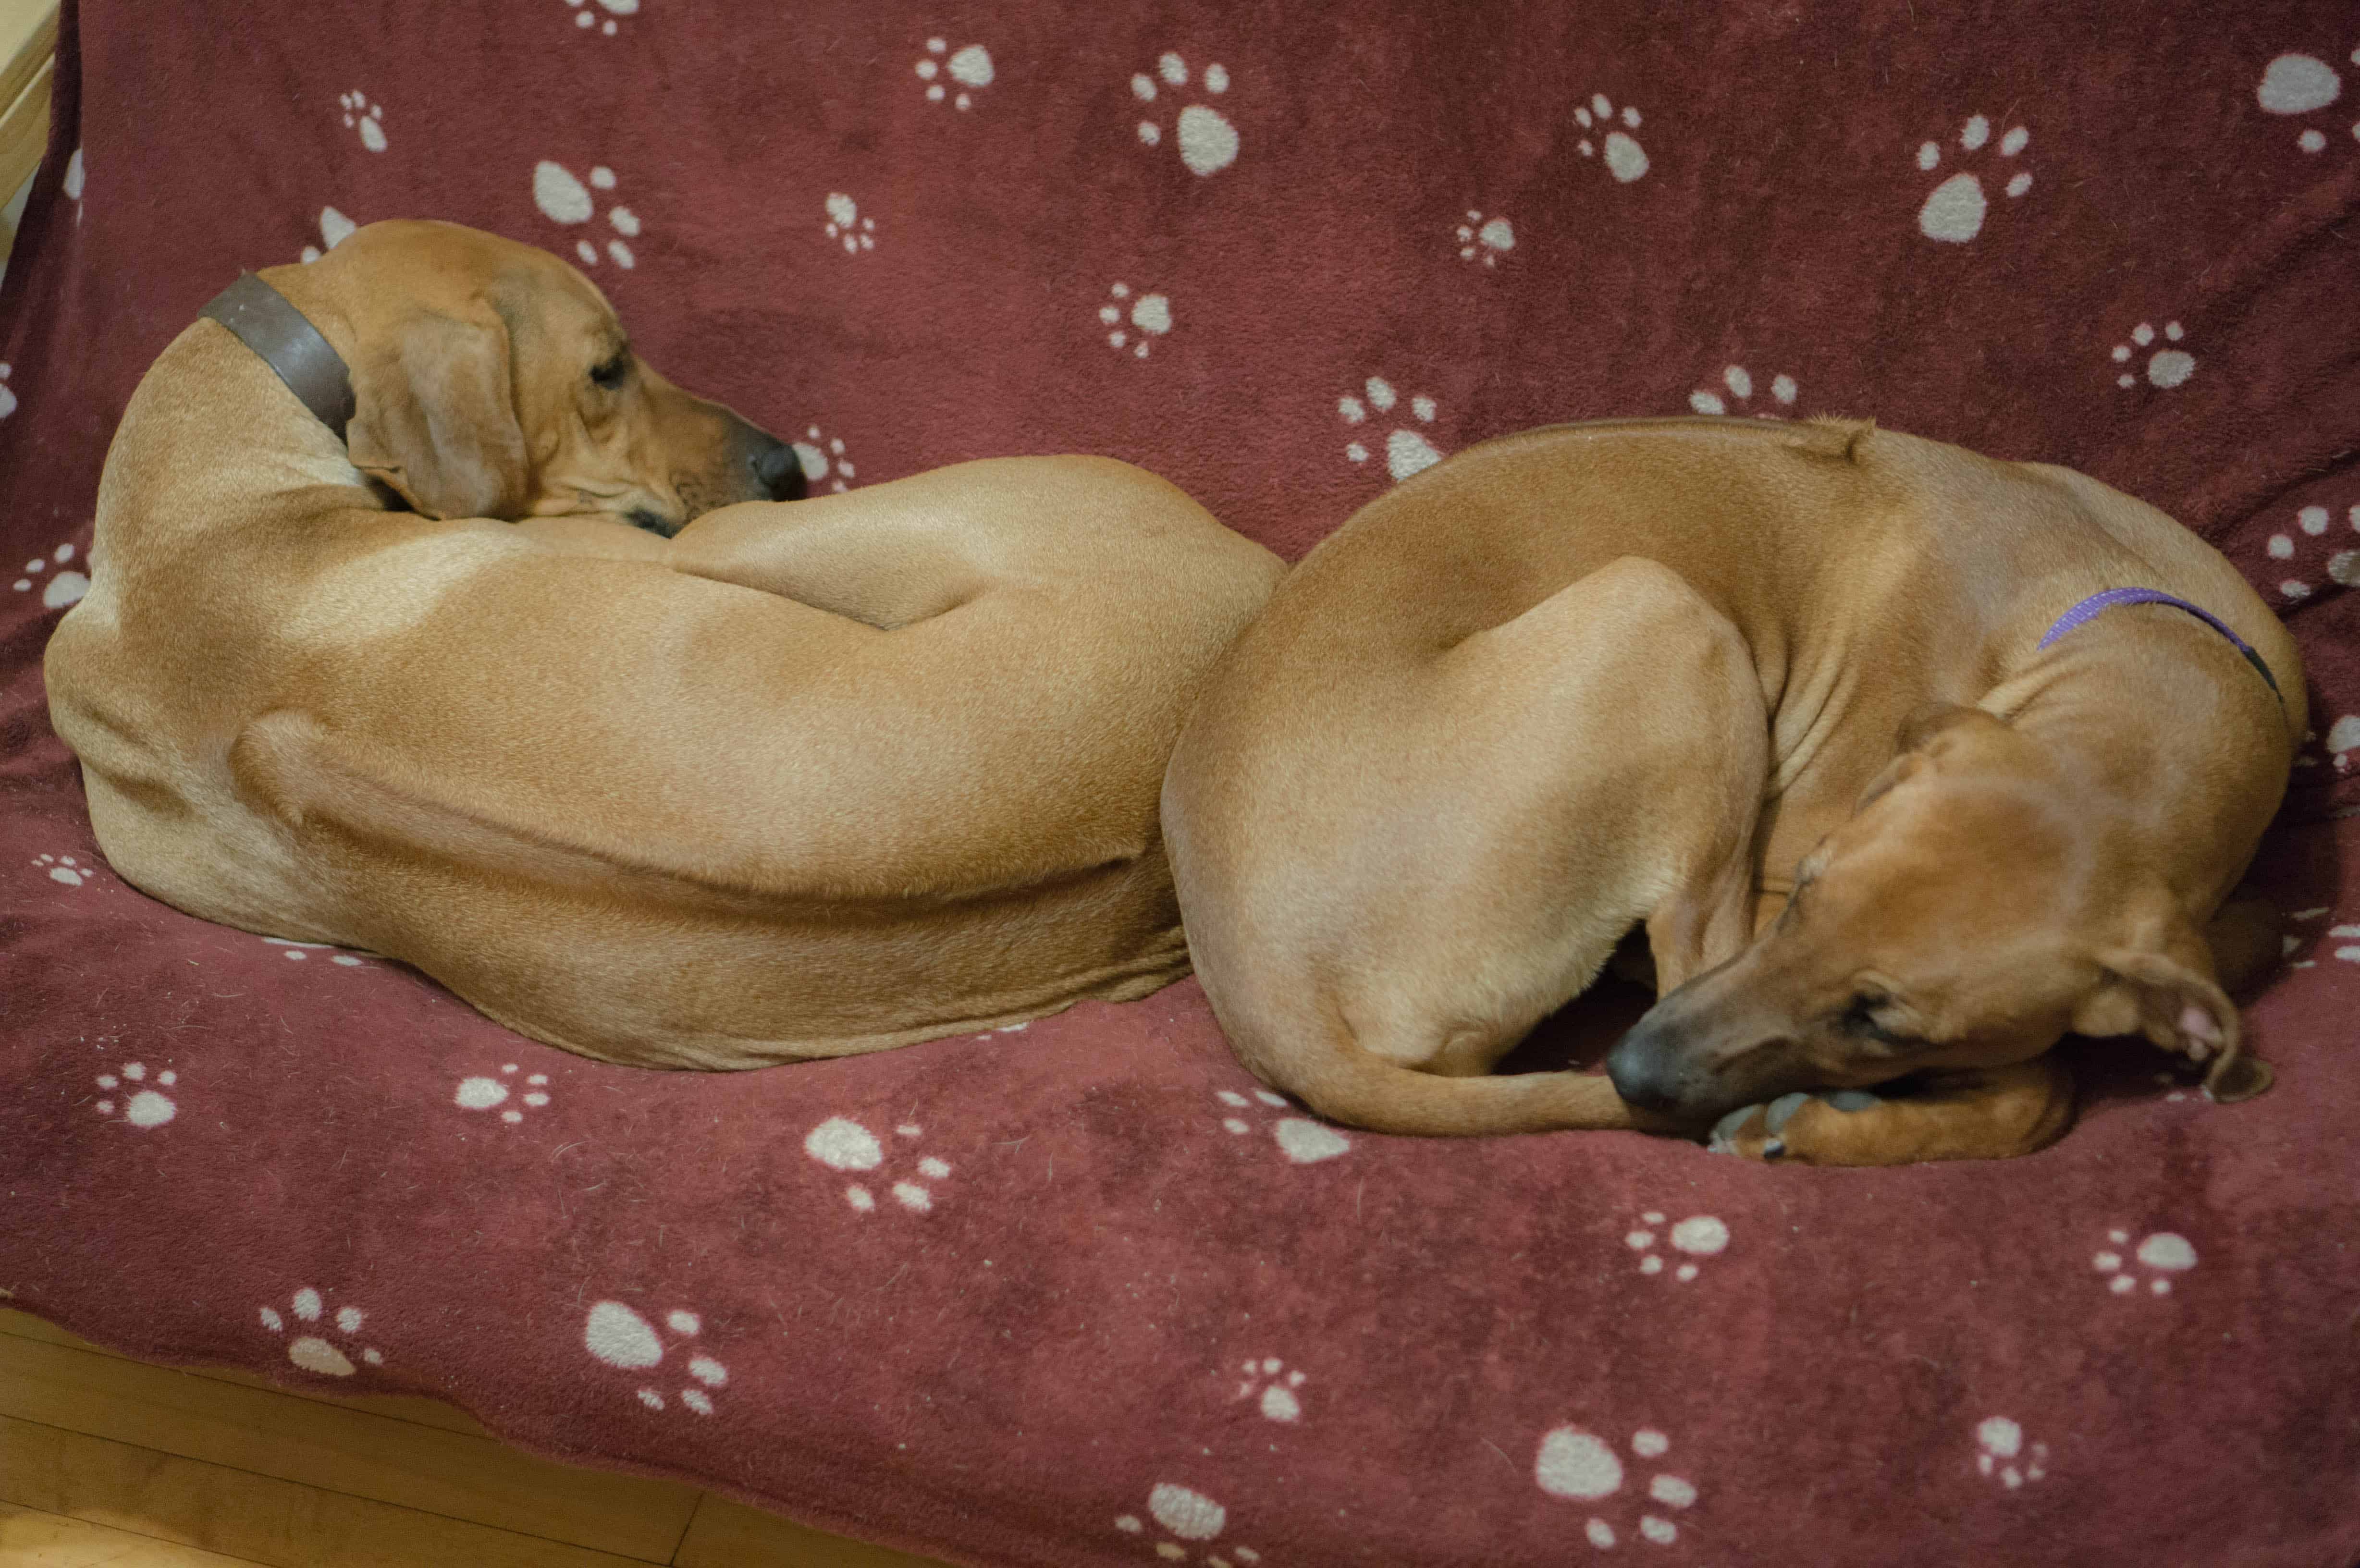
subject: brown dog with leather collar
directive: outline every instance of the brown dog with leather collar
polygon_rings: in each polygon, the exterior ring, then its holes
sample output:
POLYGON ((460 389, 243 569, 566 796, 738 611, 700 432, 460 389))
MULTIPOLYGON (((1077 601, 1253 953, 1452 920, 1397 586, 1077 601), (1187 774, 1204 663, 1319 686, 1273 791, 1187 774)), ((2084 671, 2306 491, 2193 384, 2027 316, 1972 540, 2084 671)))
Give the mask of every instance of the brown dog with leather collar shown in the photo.
POLYGON ((443 223, 366 227, 315 264, 259 275, 296 320, 248 288, 181 332, 144 377, 119 427, 101 484, 91 588, 49 643, 46 669, 56 728, 81 757, 99 844, 126 880, 185 910, 273 936, 356 946, 407 960, 522 1032, 589 1054, 639 1064, 725 1068, 869 1051, 1035 1017, 1085 997, 1138 996, 1185 973, 1187 957, 1155 820, 1162 766, 1197 681, 1280 576, 1280 563, 1152 474, 1102 459, 1043 458, 972 463, 784 506, 802 484, 790 448, 655 375, 587 279, 547 253, 443 223), (348 445, 330 425, 342 405, 330 360, 349 367, 348 445), (278 347, 268 364, 223 319, 278 347))
POLYGON ((2255 1086, 2221 975, 2276 961, 2275 934, 2217 916, 2280 800, 2307 715, 2294 644, 2228 561, 2157 510, 2063 468, 2005 463, 1860 424, 1679 419, 1559 427, 1485 443, 1420 474, 1362 510, 1301 563, 1207 684, 1167 773, 1163 816, 1201 981, 1245 1063, 1333 1118, 1397 1133, 1477 1134, 1582 1127, 1715 1128, 1715 1144, 1751 1156, 1861 1165, 2029 1152, 2069 1125, 2072 1081, 2049 1050, 2064 1033, 2136 1034, 2204 1064, 2223 1098, 2255 1086), (1610 1073, 1486 1074, 1535 1021, 1588 986, 1632 926, 1644 924, 1661 999, 1609 1058, 1610 1073), (2250 652, 2174 604, 2125 604, 2046 645, 2042 633, 2092 593, 2148 586, 2216 616, 2250 652))

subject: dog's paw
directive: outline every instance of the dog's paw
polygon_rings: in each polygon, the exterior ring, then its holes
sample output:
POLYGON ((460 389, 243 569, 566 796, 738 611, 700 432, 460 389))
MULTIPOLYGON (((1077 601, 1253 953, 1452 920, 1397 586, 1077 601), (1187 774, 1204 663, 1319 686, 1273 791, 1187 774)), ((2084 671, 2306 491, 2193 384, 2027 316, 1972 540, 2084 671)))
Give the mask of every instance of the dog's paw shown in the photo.
POLYGON ((1769 1162, 1847 1163, 1852 1119, 1884 1106, 1885 1097, 1863 1090, 1849 1089, 1820 1094, 1793 1092, 1765 1104, 1743 1106, 1726 1115, 1711 1130, 1707 1146, 1710 1151, 1769 1162))

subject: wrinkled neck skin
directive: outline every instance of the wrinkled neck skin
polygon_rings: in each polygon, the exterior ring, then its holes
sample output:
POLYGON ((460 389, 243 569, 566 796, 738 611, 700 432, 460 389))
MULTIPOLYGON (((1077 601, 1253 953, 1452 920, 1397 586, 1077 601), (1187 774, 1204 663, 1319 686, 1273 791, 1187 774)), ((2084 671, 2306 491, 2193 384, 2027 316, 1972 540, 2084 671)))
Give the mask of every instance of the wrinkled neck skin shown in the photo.
POLYGON ((1981 706, 2042 747, 2089 810, 2077 812, 2100 856, 2125 856, 2163 881, 2191 920, 2201 925, 2240 877, 2281 799, 2306 715, 2300 681, 2279 675, 2285 705, 2231 642, 2188 613, 2168 605, 2126 605, 2105 611, 2046 650, 2035 651, 2053 616, 2022 612, 2022 603, 2055 595, 2018 594, 2017 608, 1970 600, 1940 609, 1921 602, 1897 570, 1866 613, 1841 614, 1813 593, 1797 596, 1775 661, 1761 660, 1774 718, 1773 772, 1757 846, 1757 886, 1775 896, 1791 893, 1797 864, 1854 811, 1862 793, 1896 753, 1896 731, 1908 714, 1928 702, 1981 706), (1942 647, 1978 648, 1973 659, 1925 657, 1942 647), (1926 682, 1893 681, 1895 668, 1927 670, 1926 682))
POLYGON ((2225 637, 2170 605, 2133 605, 2109 610, 2025 662, 1977 704, 2008 721, 2016 733, 2039 745, 2088 800, 2081 818, 2101 862, 2124 858, 2125 878, 2158 880, 2191 923, 2202 928, 2243 875, 2283 797, 2304 716, 2299 690, 2285 705, 2225 637))

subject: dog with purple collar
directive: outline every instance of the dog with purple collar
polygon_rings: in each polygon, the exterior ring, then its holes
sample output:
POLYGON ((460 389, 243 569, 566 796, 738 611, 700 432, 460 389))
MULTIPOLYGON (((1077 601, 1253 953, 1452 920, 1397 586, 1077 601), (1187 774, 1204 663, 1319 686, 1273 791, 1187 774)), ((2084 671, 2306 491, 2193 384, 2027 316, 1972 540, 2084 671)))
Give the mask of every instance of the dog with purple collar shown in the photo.
POLYGON ((2283 794, 2307 713, 2294 644, 2230 562, 2158 510, 2065 468, 2004 462, 1856 422, 1674 419, 1560 426, 1484 443, 1420 474, 1363 509, 1301 563, 1207 682, 1167 772, 1162 817, 1198 976, 1244 1062, 1334 1119, 1402 1134, 1476 1134, 1616 1127, 1688 1133, 1745 1158, 1856 1166, 2031 1153, 2070 1125, 2073 1082, 2050 1049, 2066 1034, 2139 1036, 2201 1066, 2217 1100, 2259 1092, 2267 1071, 2242 1056, 2233 986, 2278 958, 2271 922, 2231 897, 2283 794), (1594 1073, 1490 1073, 1535 1022, 1588 986, 1633 927, 1643 928, 1659 998, 1594 1073))

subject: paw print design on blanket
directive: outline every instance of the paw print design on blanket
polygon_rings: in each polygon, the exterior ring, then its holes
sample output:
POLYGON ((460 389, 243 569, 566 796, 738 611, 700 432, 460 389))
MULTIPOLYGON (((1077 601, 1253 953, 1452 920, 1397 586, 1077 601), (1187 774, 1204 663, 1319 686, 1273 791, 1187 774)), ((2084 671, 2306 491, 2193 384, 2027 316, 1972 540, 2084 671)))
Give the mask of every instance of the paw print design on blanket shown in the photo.
MULTIPOLYGON (((1979 174, 1970 170, 1952 174, 1927 194, 1918 214, 1918 227, 1925 238, 1961 245, 1974 240, 1983 228, 1990 202, 1979 174)), ((1969 116, 1957 138, 1964 155, 1978 155, 1991 138, 1991 122, 1980 113, 1969 116)), ((2021 153, 2029 141, 2028 129, 2016 125, 2000 137, 1999 156, 2011 159, 2021 153)), ((1916 155, 1917 168, 1930 173, 1939 167, 1944 154, 1939 144, 1930 140, 1920 143, 1916 155)), ((2021 198, 2032 186, 2031 173, 2019 169, 2008 177, 2004 189, 2008 199, 2021 198)))
MULTIPOLYGON (((2265 550, 2272 563, 2296 562, 2300 556, 2312 556, 2311 562, 2294 567, 2300 572, 2315 566, 2329 582, 2340 586, 2360 585, 2360 549, 2351 548, 2355 542, 2339 530, 2330 536, 2334 512, 2329 506, 2311 504, 2298 508, 2294 528, 2270 534, 2265 550), (2311 539, 2325 539, 2326 559, 2318 561, 2311 539)), ((2286 579, 2279 583, 2280 596, 2289 599, 2306 598, 2312 590, 2307 576, 2286 579)), ((2360 534, 2360 504, 2345 510, 2345 517, 2355 534, 2360 534)), ((2360 731, 2355 731, 2341 748, 2331 744, 2330 752, 2348 751, 2360 745, 2360 731)), ((2299 759, 2298 766, 2315 765, 2315 759, 2299 759)))
MULTIPOLYGON (((453 1098, 458 1108, 473 1111, 491 1110, 507 1105, 511 1097, 511 1086, 520 1064, 508 1062, 500 1067, 501 1077, 473 1075, 463 1078, 456 1086, 453 1098)), ((548 1074, 537 1072, 524 1076, 517 1105, 500 1111, 500 1120, 511 1126, 524 1121, 529 1111, 547 1106, 551 1102, 548 1074)))
MULTIPOLYGON (((860 1123, 846 1116, 832 1116, 813 1128, 803 1142, 805 1152, 815 1161, 832 1171, 858 1173, 880 1171, 888 1164, 887 1145, 860 1123)), ((935 1185, 952 1175, 952 1165, 936 1156, 922 1156, 888 1186, 888 1194, 902 1210, 921 1214, 932 1212, 937 1196, 935 1185)), ((843 1191, 847 1203, 859 1214, 874 1213, 879 1207, 878 1196, 866 1182, 853 1182, 843 1191)), ((894 1128, 896 1139, 913 1142, 923 1135, 919 1124, 903 1123, 894 1128)))
MULTIPOLYGON (((1344 1134, 1322 1122, 1301 1116, 1285 1116, 1270 1125, 1273 1138, 1286 1159, 1295 1164, 1313 1164, 1349 1152, 1351 1142, 1344 1134)), ((1234 1090, 1217 1091, 1216 1098, 1233 1112, 1252 1110, 1259 1105, 1282 1109, 1289 1107, 1287 1099, 1268 1090, 1255 1090, 1252 1100, 1234 1090)), ((1223 1116, 1222 1127, 1232 1135, 1248 1136, 1254 1128, 1246 1117, 1234 1114, 1223 1116)))
POLYGON ((2173 1232, 2155 1232, 2145 1236, 2126 1261, 2121 1250, 2128 1246, 2131 1233, 2122 1228, 2108 1231, 2108 1246, 2092 1255, 2092 1269, 2103 1278, 2113 1294, 2135 1294, 2144 1281, 2148 1295, 2158 1297, 2171 1294, 2174 1277, 2194 1269, 2199 1259, 2195 1248, 2184 1236, 2173 1232))
POLYGON ((339 102, 343 114, 343 123, 347 128, 355 129, 365 149, 380 154, 388 149, 388 140, 383 125, 384 104, 371 102, 363 93, 356 89, 340 95, 339 102))
POLYGON ((1455 229, 1459 260, 1471 262, 1479 258, 1486 268, 1496 267, 1500 257, 1515 248, 1515 236, 1513 223, 1506 217, 1497 216, 1487 219, 1480 210, 1469 208, 1462 222, 1455 229))
MULTIPOLYGON (((322 1291, 308 1285, 293 1292, 289 1311, 297 1332, 286 1345, 289 1362, 305 1370, 333 1377, 351 1377, 357 1369, 348 1351, 356 1349, 360 1359, 372 1367, 383 1365, 383 1353, 375 1347, 356 1345, 351 1338, 363 1329, 366 1314, 355 1305, 343 1305, 328 1319, 322 1291), (315 1332, 300 1332, 310 1325, 315 1332)), ((288 1321, 275 1306, 264 1305, 257 1310, 261 1326, 274 1334, 290 1332, 288 1321)))
MULTIPOLYGON (((2333 66, 2310 54, 2289 52, 2270 60, 2256 90, 2256 99, 2262 111, 2278 116, 2304 116, 2333 104, 2342 95, 2342 79, 2333 66)), ((2315 124, 2300 130, 2295 143, 2303 153, 2316 155, 2328 146, 2328 134, 2315 124)), ((2351 63, 2360 66, 2360 49, 2352 50, 2351 63)), ((2351 136, 2360 139, 2360 121, 2351 125, 2351 136)))
POLYGON ((2045 1477, 2049 1449, 2047 1443, 2035 1442, 2027 1449, 2022 1426, 2006 1416, 1994 1416, 1982 1421, 1975 1429, 1977 1472, 2010 1491, 2045 1477))
MULTIPOLYGON (((1156 1541, 1153 1549, 1157 1558, 1171 1563, 1198 1562, 1207 1568, 1231 1568, 1232 1564, 1254 1565, 1262 1562, 1262 1554, 1248 1545, 1207 1546, 1201 1557, 1192 1555, 1192 1548, 1218 1540, 1229 1521, 1227 1508, 1200 1491, 1173 1483, 1159 1483, 1151 1489, 1147 1508, 1149 1519, 1169 1538, 1156 1541)), ((1115 1528, 1126 1534, 1142 1537, 1150 1533, 1149 1523, 1128 1512, 1115 1519, 1115 1528)))
POLYGON ((566 0, 567 5, 574 8, 574 26, 585 32, 595 28, 599 35, 611 38, 618 35, 618 19, 634 16, 639 11, 640 0, 595 0, 595 6, 585 0, 566 0))
MULTIPOLYGON (((1544 1435, 1535 1460, 1535 1481, 1545 1494, 1571 1501, 1598 1504, 1622 1497, 1629 1470, 1611 1442, 1577 1425, 1557 1426, 1544 1435)), ((1694 1505, 1699 1493, 1689 1478, 1664 1469, 1651 1475, 1643 1503, 1635 1499, 1604 1508, 1586 1517, 1583 1532, 1593 1547, 1610 1550, 1633 1530, 1644 1540, 1662 1546, 1677 1541, 1680 1530, 1671 1516, 1694 1505), (1627 1516, 1633 1506, 1640 1510, 1635 1524, 1627 1516)), ((1671 1447, 1667 1435, 1651 1426, 1633 1432, 1629 1444, 1633 1462, 1661 1460, 1671 1447)))
MULTIPOLYGON (((1204 103, 1189 103, 1180 110, 1174 129, 1182 163, 1198 177, 1209 176, 1231 166, 1239 155, 1241 141, 1234 125, 1219 112, 1204 103)), ((1131 91, 1142 103, 1155 103, 1166 91, 1175 96, 1191 82, 1190 68, 1179 53, 1167 51, 1159 57, 1154 73, 1138 72, 1131 78, 1131 91)), ((1216 97, 1227 93, 1231 82, 1227 69, 1218 62, 1206 65, 1199 80, 1204 93, 1216 97)), ((1144 147, 1158 147, 1165 138, 1158 119, 1139 120, 1136 134, 1144 147)))
POLYGON ((950 53, 946 38, 936 37, 926 39, 926 54, 915 61, 914 73, 926 83, 924 95, 929 102, 943 103, 954 86, 959 90, 950 99, 956 111, 967 111, 973 104, 973 93, 992 84, 995 68, 987 48, 974 42, 950 53), (947 75, 948 83, 940 79, 947 75))
POLYGON ((1109 329, 1106 339, 1110 347, 1120 352, 1129 345, 1133 357, 1143 359, 1149 356, 1153 340, 1170 332, 1175 322, 1168 296, 1152 291, 1133 299, 1131 289, 1120 279, 1109 287, 1108 301, 1098 308, 1098 320, 1109 329), (1126 305, 1129 326, 1125 327, 1126 305))
MULTIPOLYGON (((583 1331, 583 1345, 595 1359, 610 1367, 637 1372, 662 1366, 673 1350, 689 1349, 683 1371, 687 1380, 670 1396, 683 1408, 705 1418, 715 1413, 714 1392, 727 1386, 728 1369, 718 1360, 683 1343, 667 1346, 657 1328, 623 1301, 604 1299, 590 1308, 583 1331)), ((680 1342, 696 1339, 704 1328, 700 1313, 677 1306, 664 1313, 663 1326, 680 1342)), ((662 1411, 671 1407, 665 1390, 650 1382, 635 1388, 637 1400, 650 1411, 662 1411)))
MULTIPOLYGON (((1433 424, 1439 408, 1434 397, 1420 393, 1409 398, 1408 412, 1416 424, 1398 423, 1384 441, 1385 467, 1396 484, 1440 462, 1444 454, 1415 426, 1433 424)), ((1338 398, 1338 415, 1347 425, 1358 426, 1369 420, 1372 412, 1397 421, 1402 418, 1394 412, 1401 400, 1393 385, 1382 376, 1370 376, 1363 384, 1362 396, 1347 394, 1338 398)), ((1344 455, 1354 464, 1365 463, 1371 455, 1368 445, 1357 439, 1347 443, 1344 455)))
MULTIPOLYGON (((88 577, 79 571, 63 569, 76 557, 76 546, 70 542, 59 544, 48 555, 30 558, 11 585, 14 592, 27 594, 38 587, 40 603, 48 609, 63 609, 77 603, 87 594, 91 584, 88 577)), ((0 365, 0 376, 6 374, 6 365, 0 365)))
MULTIPOLYGON (((2193 374, 2198 362, 2191 353, 2178 346, 2186 336, 2184 328, 2178 320, 2166 321, 2160 332, 2165 344, 2146 356, 2144 373, 2148 383, 2160 389, 2175 388, 2186 383, 2193 374)), ((2158 343, 2158 331, 2151 321, 2142 321, 2128 332, 2127 341, 2115 343, 2111 352, 2112 360, 2118 365, 2125 365, 2158 343)), ((2116 386, 2126 389, 2136 386, 2140 376, 2126 368, 2116 374, 2116 386)))
MULTIPOLYGON (((1670 1226, 1667 1239, 1672 1249, 1686 1256, 1671 1272, 1675 1281, 1685 1283, 1698 1279, 1703 1265, 1698 1260, 1716 1257, 1726 1249, 1731 1238, 1728 1225, 1715 1215, 1701 1214, 1686 1217, 1670 1226)), ((1640 1225, 1624 1235, 1625 1245, 1640 1255, 1637 1269, 1644 1275, 1657 1275, 1666 1269, 1666 1258, 1655 1250, 1658 1228, 1664 1225, 1666 1216, 1663 1211, 1647 1211, 1640 1216, 1640 1225)))
MULTIPOLYGON (((1644 149, 1627 131, 1638 129, 1642 123, 1641 112, 1626 103, 1618 113, 1604 93, 1593 93, 1586 104, 1575 107, 1574 119, 1586 131, 1596 130, 1602 133, 1603 163, 1617 181, 1627 184, 1644 177, 1651 166, 1644 149)), ((1577 149, 1583 158, 1596 157, 1601 147, 1586 136, 1579 141, 1577 149)))
POLYGON ((177 1102, 162 1091, 177 1086, 178 1073, 169 1068, 157 1071, 151 1079, 147 1064, 134 1060, 96 1076, 93 1084, 105 1096, 95 1100, 93 1107, 101 1116, 115 1116, 119 1109, 123 1123, 137 1129, 150 1129, 169 1124, 177 1115, 177 1102))
MULTIPOLYGON (((599 202, 591 191, 612 192, 619 182, 614 170, 602 164, 589 169, 586 183, 561 163, 543 158, 534 166, 532 186, 535 206, 552 222, 571 226, 592 223, 599 202)), ((606 220, 615 234, 606 240, 605 253, 616 266, 628 269, 636 266, 636 255, 626 241, 639 236, 642 223, 634 211, 617 203, 608 208, 606 220)), ((583 267, 595 267, 600 252, 592 238, 583 237, 576 241, 574 253, 583 267)))
POLYGON ((359 225, 333 206, 322 207, 317 222, 322 245, 303 246, 300 259, 306 264, 317 261, 325 250, 332 250, 355 233, 359 225))
POLYGON ((1731 406, 1745 404, 1753 396, 1756 387, 1752 375, 1743 365, 1731 364, 1724 368, 1721 380, 1729 396, 1726 401, 1721 394, 1706 388, 1691 392, 1688 400, 1691 410, 1701 415, 1750 414, 1765 418, 1778 418, 1794 406, 1798 396, 1798 385, 1792 376, 1782 373, 1774 376, 1768 389, 1776 408, 1752 408, 1731 406))

